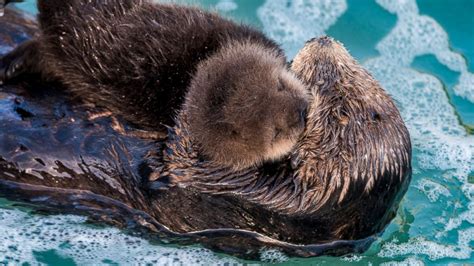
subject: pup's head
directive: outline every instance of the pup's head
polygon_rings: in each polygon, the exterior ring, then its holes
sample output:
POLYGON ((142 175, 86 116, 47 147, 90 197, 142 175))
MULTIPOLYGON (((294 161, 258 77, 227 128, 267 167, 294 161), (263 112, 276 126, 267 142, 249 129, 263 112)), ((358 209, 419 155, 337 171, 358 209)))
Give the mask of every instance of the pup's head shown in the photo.
POLYGON ((200 64, 192 81, 185 102, 184 111, 188 118, 189 129, 192 139, 199 144, 202 155, 211 161, 237 170, 260 164, 266 161, 276 160, 287 154, 292 150, 305 126, 305 122, 307 103, 306 88, 286 67, 285 58, 276 51, 256 44, 248 43, 237 43, 225 47, 200 64))

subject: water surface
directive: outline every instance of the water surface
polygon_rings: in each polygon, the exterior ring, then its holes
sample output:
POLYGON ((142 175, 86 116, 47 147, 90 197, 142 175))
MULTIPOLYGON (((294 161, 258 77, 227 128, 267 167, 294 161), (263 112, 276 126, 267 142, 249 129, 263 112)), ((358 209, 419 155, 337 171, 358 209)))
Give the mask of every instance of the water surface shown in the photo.
MULTIPOLYGON (((394 98, 410 131, 414 148, 414 174, 411 186, 402 202, 397 216, 376 243, 364 254, 337 258, 325 257, 306 259, 289 259, 275 251, 262 251, 262 260, 290 265, 301 264, 342 265, 346 264, 375 265, 437 265, 473 263, 474 229, 474 18, 474 1, 468 0, 445 1, 441 0, 323 0, 319 1, 299 0, 209 0, 195 1, 191 3, 217 10, 227 16, 259 27, 283 46, 290 58, 299 50, 307 39, 324 34, 330 35, 342 41, 354 56, 375 76, 394 98)), ((197 247, 160 246, 125 234, 114 228, 88 225, 83 217, 71 216, 40 216, 0 199, 0 264, 4 262, 58 265, 90 264, 167 263, 223 264, 242 261, 197 247)), ((17 5, 32 13, 36 12, 33 0, 17 5)))

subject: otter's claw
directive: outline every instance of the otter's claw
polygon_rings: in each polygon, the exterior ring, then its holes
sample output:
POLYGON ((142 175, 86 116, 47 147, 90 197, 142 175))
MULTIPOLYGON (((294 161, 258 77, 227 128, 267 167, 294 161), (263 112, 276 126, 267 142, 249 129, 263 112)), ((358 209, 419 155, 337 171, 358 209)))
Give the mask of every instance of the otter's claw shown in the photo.
POLYGON ((169 189, 170 187, 168 183, 159 181, 156 181, 149 183, 149 188, 150 190, 154 190, 163 191, 169 189))
POLYGON ((35 40, 30 40, 24 42, 12 51, 0 58, 0 83, 4 83, 16 78, 23 74, 30 73, 40 73, 41 68, 39 66, 40 59, 38 49, 39 51, 38 42, 35 40))
POLYGON ((151 190, 166 190, 175 187, 181 187, 186 186, 186 183, 191 180, 189 178, 172 176, 165 174, 163 174, 162 169, 163 168, 158 168, 157 171, 152 172, 148 178, 147 187, 151 190))

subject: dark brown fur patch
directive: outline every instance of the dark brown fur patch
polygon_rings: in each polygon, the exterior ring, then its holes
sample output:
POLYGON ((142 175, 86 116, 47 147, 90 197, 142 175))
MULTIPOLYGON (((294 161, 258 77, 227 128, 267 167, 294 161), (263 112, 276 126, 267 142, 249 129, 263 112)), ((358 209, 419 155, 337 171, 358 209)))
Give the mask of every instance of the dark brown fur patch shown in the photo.
POLYGON ((188 87, 197 65, 229 42, 240 41, 252 41, 274 50, 277 54, 284 55, 276 44, 261 33, 245 25, 240 25, 214 14, 197 8, 166 4, 158 4, 140 0, 91 0, 53 1, 38 0, 39 18, 42 34, 38 39, 41 68, 48 71, 44 76, 49 78, 53 76, 62 81, 73 94, 84 101, 108 108, 115 114, 123 115, 128 121, 145 128, 164 129, 163 124, 173 126, 173 119, 181 105, 188 87))
POLYGON ((158 131, 163 130, 163 125, 173 125, 173 118, 180 108, 190 85, 192 89, 188 96, 187 112, 191 123, 190 131, 202 148, 204 155, 217 163, 237 169, 259 164, 263 161, 277 159, 290 152, 304 126, 302 116, 306 107, 304 86, 285 68, 286 60, 280 48, 261 33, 244 25, 238 25, 217 15, 196 8, 165 4, 155 4, 137 0, 85 1, 77 0, 65 2, 39 0, 38 5, 42 36, 28 44, 35 49, 37 58, 28 62, 39 62, 35 69, 44 69, 43 77, 55 77, 65 84, 72 94, 83 101, 105 107, 115 115, 121 115, 137 126, 158 131))

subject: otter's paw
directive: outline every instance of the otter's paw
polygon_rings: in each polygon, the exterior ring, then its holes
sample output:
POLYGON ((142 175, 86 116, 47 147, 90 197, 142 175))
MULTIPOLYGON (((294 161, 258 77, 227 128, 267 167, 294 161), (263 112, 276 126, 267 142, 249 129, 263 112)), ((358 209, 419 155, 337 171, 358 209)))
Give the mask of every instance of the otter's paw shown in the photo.
POLYGON ((0 84, 3 84, 19 76, 23 73, 25 72, 25 64, 27 59, 23 56, 12 56, 8 53, 7 55, 0 59, 0 84))

